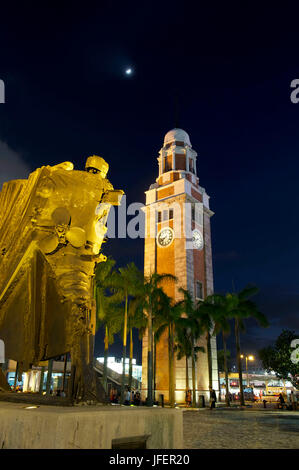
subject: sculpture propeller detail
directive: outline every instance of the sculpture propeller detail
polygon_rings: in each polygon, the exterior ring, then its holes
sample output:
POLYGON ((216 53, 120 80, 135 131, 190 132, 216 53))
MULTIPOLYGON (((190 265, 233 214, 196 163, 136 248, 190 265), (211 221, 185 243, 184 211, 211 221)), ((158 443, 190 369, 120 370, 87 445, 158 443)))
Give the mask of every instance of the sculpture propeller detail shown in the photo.
POLYGON ((71 221, 71 217, 69 212, 66 208, 62 207, 57 207, 50 216, 53 221, 55 225, 50 227, 55 231, 40 241, 39 245, 41 249, 46 254, 50 254, 56 251, 59 246, 65 245, 69 242, 74 248, 79 248, 85 245, 86 241, 86 234, 85 230, 79 227, 70 227, 71 221))

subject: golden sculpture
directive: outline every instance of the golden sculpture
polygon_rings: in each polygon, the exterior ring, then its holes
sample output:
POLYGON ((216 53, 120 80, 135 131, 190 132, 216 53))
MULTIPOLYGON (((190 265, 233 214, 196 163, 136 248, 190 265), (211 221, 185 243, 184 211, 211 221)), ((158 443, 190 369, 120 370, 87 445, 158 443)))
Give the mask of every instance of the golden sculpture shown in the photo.
POLYGON ((44 166, 32 172, 27 180, 14 180, 4 184, 0 197, 0 337, 5 343, 6 357, 18 362, 19 372, 26 371, 40 362, 70 352, 72 365, 72 385, 71 396, 78 400, 85 399, 103 398, 103 391, 99 388, 92 365, 93 361, 93 343, 95 331, 95 310, 93 291, 93 280, 95 264, 106 260, 100 251, 107 230, 106 223, 111 205, 119 205, 123 191, 114 189, 106 177, 109 166, 103 159, 97 156, 87 158, 86 171, 74 171, 72 162, 65 162, 55 166, 44 166))

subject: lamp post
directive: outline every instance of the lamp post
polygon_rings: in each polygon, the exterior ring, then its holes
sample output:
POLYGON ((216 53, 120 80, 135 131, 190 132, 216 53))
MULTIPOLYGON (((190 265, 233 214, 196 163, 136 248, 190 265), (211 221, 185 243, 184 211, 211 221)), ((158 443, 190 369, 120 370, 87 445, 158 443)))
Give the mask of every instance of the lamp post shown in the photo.
MULTIPOLYGON (((249 387, 248 369, 248 360, 251 361, 255 360, 253 355, 246 356, 248 355, 245 356, 246 363, 246 367, 247 381, 247 387, 249 387)), ((243 353, 242 355, 241 353, 241 359, 243 359, 244 357, 243 353)))

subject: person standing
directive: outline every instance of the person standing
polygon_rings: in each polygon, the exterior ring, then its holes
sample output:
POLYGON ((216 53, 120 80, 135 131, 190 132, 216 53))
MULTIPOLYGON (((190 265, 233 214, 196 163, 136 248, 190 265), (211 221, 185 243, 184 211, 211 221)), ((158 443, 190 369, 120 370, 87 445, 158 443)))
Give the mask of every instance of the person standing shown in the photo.
POLYGON ((188 390, 187 393, 186 401, 187 403, 187 407, 191 407, 192 400, 191 391, 192 390, 188 390))
POLYGON ((292 408, 295 412, 297 409, 297 398, 294 392, 292 390, 291 392, 291 398, 292 408))
POLYGON ((128 388, 126 393, 125 398, 124 404, 128 406, 131 404, 131 395, 130 388, 128 388))
POLYGON ((280 393, 278 399, 278 408, 284 409, 283 408, 285 405, 285 401, 283 397, 282 393, 280 393))
POLYGON ((216 394, 215 390, 210 387, 210 409, 216 408, 215 407, 215 406, 217 398, 216 399, 216 394))
POLYGON ((140 404, 140 393, 137 391, 136 391, 134 399, 134 404, 135 406, 139 406, 140 404))

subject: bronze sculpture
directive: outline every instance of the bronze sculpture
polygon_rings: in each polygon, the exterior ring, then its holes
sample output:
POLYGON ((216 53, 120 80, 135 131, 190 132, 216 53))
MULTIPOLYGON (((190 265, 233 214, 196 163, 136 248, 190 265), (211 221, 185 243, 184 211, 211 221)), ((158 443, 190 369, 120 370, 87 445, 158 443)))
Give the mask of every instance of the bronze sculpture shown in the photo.
POLYGON ((95 264, 106 260, 100 251, 107 230, 106 223, 111 205, 119 205, 123 191, 114 189, 106 177, 109 166, 101 157, 93 156, 87 159, 85 171, 74 170, 71 162, 65 162, 55 166, 44 166, 32 172, 27 180, 14 180, 4 184, 0 197, 0 337, 5 342, 6 358, 17 360, 19 372, 26 371, 40 362, 70 352, 72 364, 72 381, 70 395, 77 400, 94 399, 103 399, 103 391, 95 379, 93 367, 93 342, 95 331, 95 309, 93 291, 93 280, 95 264))

